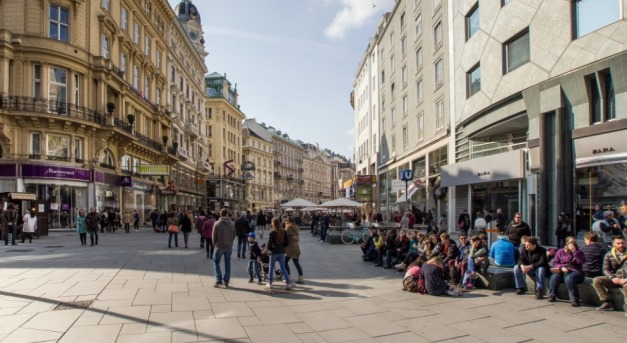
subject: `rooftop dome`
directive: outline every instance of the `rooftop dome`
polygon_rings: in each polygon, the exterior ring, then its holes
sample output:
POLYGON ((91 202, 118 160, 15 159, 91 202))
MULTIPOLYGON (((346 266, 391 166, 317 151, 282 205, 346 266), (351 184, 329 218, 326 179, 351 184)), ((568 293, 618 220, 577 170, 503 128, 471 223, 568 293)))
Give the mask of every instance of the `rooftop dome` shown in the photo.
POLYGON ((178 20, 182 22, 186 22, 191 20, 195 20, 199 24, 201 24, 201 20, 199 12, 195 5, 191 3, 191 0, 182 0, 180 4, 175 7, 174 10, 178 17, 178 20))

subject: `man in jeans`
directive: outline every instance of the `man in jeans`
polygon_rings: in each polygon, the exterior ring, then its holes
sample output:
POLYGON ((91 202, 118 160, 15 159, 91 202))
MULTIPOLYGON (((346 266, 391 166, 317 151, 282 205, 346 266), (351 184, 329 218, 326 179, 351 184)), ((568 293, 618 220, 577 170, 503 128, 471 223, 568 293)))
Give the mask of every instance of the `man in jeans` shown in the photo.
POLYGON ((613 304, 608 294, 609 288, 622 288, 626 300, 627 298, 627 250, 625 246, 625 239, 621 236, 615 236, 612 243, 613 247, 605 256, 603 266, 604 276, 595 277, 593 281, 593 285, 603 304, 595 309, 602 311, 609 311, 614 310, 616 304, 613 304))
POLYGON ((90 237, 91 246, 98 245, 98 233, 100 218, 94 207, 91 207, 85 221, 90 237), (95 243, 94 240, 94 234, 95 236, 95 243))
POLYGON ((515 284, 517 289, 516 294, 520 295, 524 294, 525 285, 524 276, 525 274, 536 278, 536 285, 535 298, 539 300, 543 298, 544 286, 546 272, 548 269, 548 265, 546 249, 540 246, 535 237, 529 237, 525 244, 525 249, 520 255, 518 263, 514 268, 515 284))
POLYGON ((242 211, 239 218, 235 219, 235 227, 238 238, 237 251, 237 257, 246 259, 246 252, 248 248, 248 236, 251 231, 250 223, 246 211, 242 211))
POLYGON ((236 233, 235 226, 229 217, 228 209, 224 208, 220 210, 220 218, 214 225, 212 236, 212 240, 215 247, 215 251, 213 260, 216 277, 216 282, 213 287, 217 287, 223 283, 227 288, 230 280, 231 262, 232 249, 236 233), (223 255, 224 256, 225 264, 225 272, 223 277, 220 267, 220 261, 223 255))

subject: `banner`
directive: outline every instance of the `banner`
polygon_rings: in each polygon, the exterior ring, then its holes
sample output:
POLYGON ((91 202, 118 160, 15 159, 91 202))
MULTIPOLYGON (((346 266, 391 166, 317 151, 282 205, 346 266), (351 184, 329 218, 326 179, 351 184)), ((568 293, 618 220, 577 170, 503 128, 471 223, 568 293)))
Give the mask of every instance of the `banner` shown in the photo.
POLYGON ((168 165, 139 165, 138 168, 138 172, 140 175, 161 176, 166 176, 170 174, 170 166, 168 165))

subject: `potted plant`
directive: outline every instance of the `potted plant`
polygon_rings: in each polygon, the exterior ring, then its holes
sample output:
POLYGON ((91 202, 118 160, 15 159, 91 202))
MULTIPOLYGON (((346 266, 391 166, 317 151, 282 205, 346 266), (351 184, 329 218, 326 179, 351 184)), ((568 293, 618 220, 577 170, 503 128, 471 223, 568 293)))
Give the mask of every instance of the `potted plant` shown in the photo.
POLYGON ((162 136, 162 140, 164 145, 168 145, 167 144, 169 137, 167 135, 163 135, 165 136, 162 136))
POLYGON ((115 109, 115 104, 112 102, 108 102, 106 105, 107 112, 111 115, 115 109))
POLYGON ((128 116, 127 114, 127 119, 129 124, 132 125, 134 124, 135 119, 135 115, 131 114, 129 114, 128 116))
POLYGON ((172 145, 174 149, 176 149, 177 151, 178 147, 178 142, 176 141, 174 141, 172 145))

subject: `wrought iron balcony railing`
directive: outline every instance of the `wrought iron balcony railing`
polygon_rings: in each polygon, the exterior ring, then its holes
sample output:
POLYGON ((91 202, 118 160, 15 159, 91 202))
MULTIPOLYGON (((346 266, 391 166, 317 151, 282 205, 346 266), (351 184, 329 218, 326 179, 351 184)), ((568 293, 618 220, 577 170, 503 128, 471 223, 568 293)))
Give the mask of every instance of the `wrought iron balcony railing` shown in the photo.
POLYGON ((18 111, 38 113, 63 116, 83 120, 101 125, 106 125, 106 119, 105 115, 97 111, 80 106, 71 103, 54 100, 39 98, 20 96, 16 96, 0 93, 0 110, 18 111))

